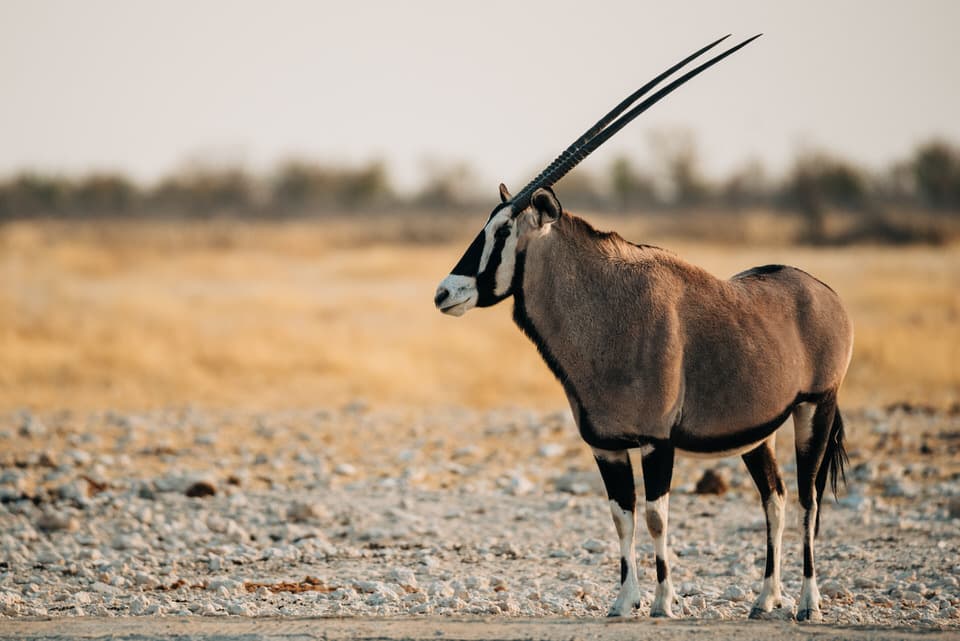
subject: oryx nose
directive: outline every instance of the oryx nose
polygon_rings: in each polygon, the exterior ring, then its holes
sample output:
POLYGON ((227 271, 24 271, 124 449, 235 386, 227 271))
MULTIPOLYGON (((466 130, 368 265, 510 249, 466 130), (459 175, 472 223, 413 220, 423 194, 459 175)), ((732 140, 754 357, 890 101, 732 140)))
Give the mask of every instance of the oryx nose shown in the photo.
POLYGON ((434 300, 435 305, 439 308, 442 303, 450 296, 450 292, 444 287, 439 287, 435 295, 434 300))

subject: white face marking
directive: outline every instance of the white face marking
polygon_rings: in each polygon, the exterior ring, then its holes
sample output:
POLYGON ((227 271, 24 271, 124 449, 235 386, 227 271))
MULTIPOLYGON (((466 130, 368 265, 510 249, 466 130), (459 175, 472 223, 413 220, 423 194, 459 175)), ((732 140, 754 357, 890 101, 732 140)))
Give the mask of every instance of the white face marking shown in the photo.
MULTIPOLYGON (((506 294, 512 282, 516 259, 516 248, 518 237, 517 224, 510 224, 511 235, 506 238, 500 256, 500 263, 495 274, 494 294, 501 296, 506 294)), ((496 231, 504 225, 511 223, 512 213, 510 208, 504 208, 493 217, 487 224, 484 229, 485 242, 480 262, 479 273, 486 271, 497 240, 495 235, 496 231)))
POLYGON ((490 259, 495 242, 495 231, 510 219, 510 208, 508 207, 501 210, 490 219, 484 228, 485 240, 478 271, 481 273, 485 271, 490 259))
POLYGON ((452 316, 461 316, 476 304, 478 297, 476 278, 460 275, 450 274, 439 284, 438 291, 445 288, 449 293, 448 298, 443 301, 441 311, 452 316))

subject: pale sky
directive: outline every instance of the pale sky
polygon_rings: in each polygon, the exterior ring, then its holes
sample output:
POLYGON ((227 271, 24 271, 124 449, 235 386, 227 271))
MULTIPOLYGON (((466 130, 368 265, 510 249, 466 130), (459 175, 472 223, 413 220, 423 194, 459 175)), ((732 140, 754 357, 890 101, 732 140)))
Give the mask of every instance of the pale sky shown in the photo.
POLYGON ((600 172, 620 152, 648 160, 650 131, 683 126, 695 134, 707 174, 719 177, 752 157, 764 161, 775 172, 784 169, 797 150, 820 146, 876 169, 906 155, 918 141, 938 134, 960 143, 960 1, 653 2, 404 2, 72 1, 0 1, 0 176, 24 169, 77 173, 118 169, 148 182, 192 159, 238 161, 257 171, 290 156, 354 164, 382 158, 401 185, 415 185, 426 162, 468 161, 490 185, 492 198, 501 179, 516 189, 610 107, 661 70, 720 35, 733 32, 732 42, 763 31, 764 37, 690 83, 638 119, 585 162, 585 168, 600 172))

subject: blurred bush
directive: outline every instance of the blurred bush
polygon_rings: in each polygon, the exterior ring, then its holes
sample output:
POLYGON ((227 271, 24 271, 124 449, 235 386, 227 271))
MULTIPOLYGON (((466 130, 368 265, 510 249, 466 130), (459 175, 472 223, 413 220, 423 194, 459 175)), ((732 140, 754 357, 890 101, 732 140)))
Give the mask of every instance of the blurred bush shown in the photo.
MULTIPOLYGON (((943 140, 928 140, 908 156, 875 173, 822 150, 801 152, 786 175, 771 178, 759 161, 748 162, 723 179, 712 183, 700 170, 699 155, 693 136, 682 130, 661 131, 650 137, 653 162, 644 167, 625 155, 615 158, 603 173, 595 174, 581 167, 573 171, 556 187, 562 202, 571 209, 605 212, 664 211, 686 214, 679 218, 702 223, 705 217, 760 210, 803 220, 803 231, 795 240, 817 243, 877 242, 944 242, 960 235, 960 148, 943 140)), ((422 186, 408 195, 397 192, 383 163, 373 162, 357 166, 327 165, 301 160, 288 160, 265 174, 252 174, 240 167, 191 165, 149 186, 139 185, 120 173, 101 173, 78 177, 27 172, 0 180, 0 221, 39 218, 254 218, 258 219, 425 211, 470 212, 490 207, 492 185, 480 185, 470 165, 460 162, 435 162, 427 165, 422 186)))

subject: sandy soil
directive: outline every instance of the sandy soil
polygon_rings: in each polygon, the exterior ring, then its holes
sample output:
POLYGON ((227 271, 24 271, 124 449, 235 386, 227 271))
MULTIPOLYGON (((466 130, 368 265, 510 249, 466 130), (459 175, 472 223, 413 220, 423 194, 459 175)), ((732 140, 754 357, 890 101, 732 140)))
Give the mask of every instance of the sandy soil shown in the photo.
POLYGON ((714 641, 789 641, 815 638, 822 641, 839 640, 914 640, 944 641, 957 638, 954 631, 916 630, 900 627, 888 628, 821 625, 812 627, 783 622, 752 622, 747 626, 733 622, 657 621, 597 621, 577 619, 553 620, 517 620, 459 619, 426 617, 410 619, 219 619, 215 621, 192 619, 97 619, 18 622, 0 621, 0 638, 16 638, 24 641, 120 638, 130 641, 147 641, 156 639, 187 638, 208 641, 234 641, 253 638, 264 641, 284 641, 320 639, 404 641, 456 639, 466 641, 486 639, 505 640, 576 641, 614 641, 710 639, 714 641))

